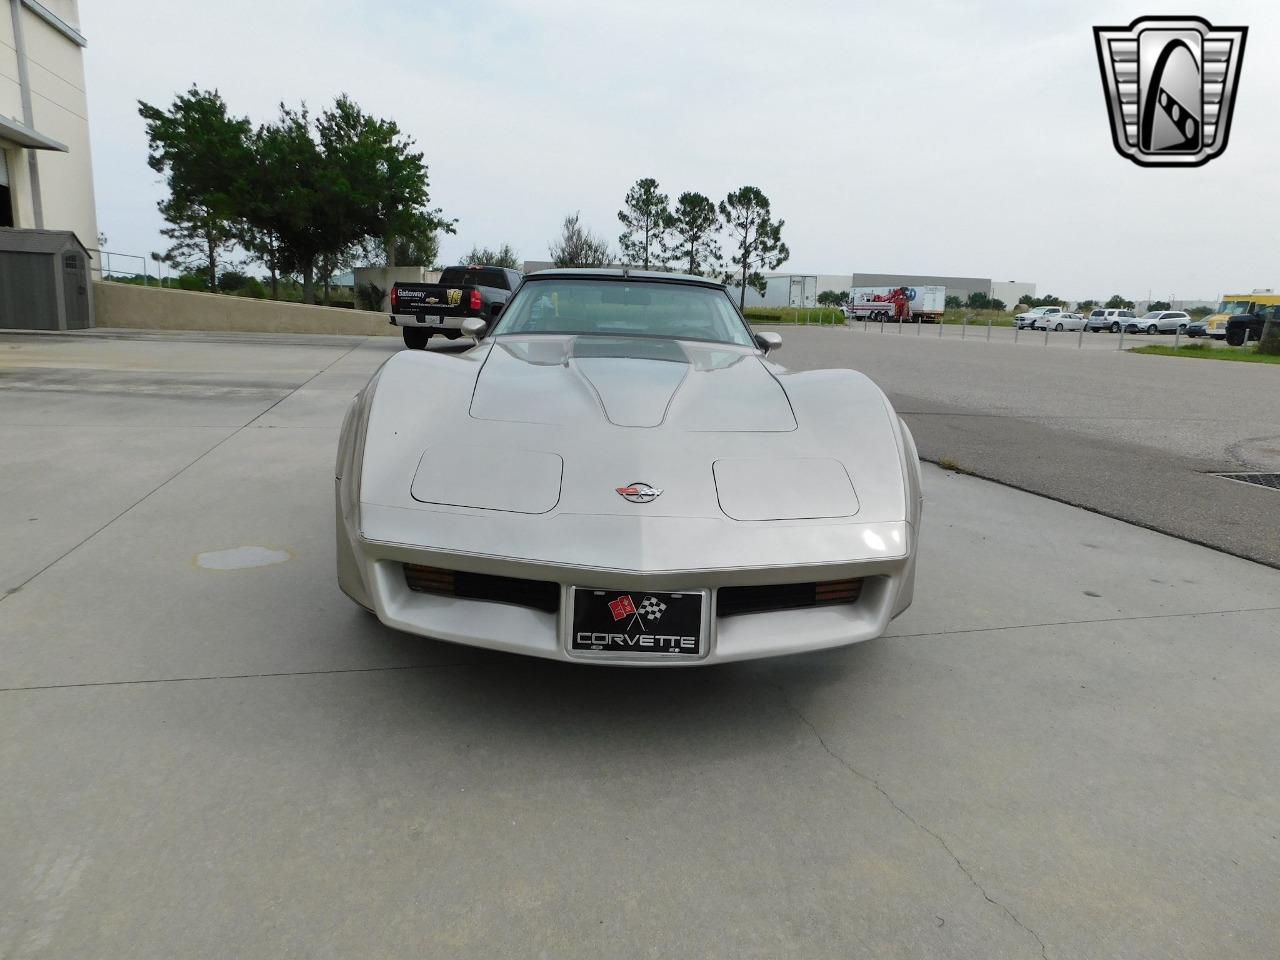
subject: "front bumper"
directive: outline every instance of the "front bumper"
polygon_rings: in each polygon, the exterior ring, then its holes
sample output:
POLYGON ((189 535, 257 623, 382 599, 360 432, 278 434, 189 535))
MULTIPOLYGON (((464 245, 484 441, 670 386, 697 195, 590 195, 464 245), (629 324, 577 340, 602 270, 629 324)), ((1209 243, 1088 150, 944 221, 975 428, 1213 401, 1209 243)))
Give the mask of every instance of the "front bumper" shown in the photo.
POLYGON ((841 646, 877 637, 911 603, 914 587, 916 533, 909 522, 855 524, 862 542, 878 546, 857 558, 840 558, 829 553, 808 564, 788 556, 786 565, 743 568, 726 567, 683 569, 662 563, 666 569, 645 571, 621 570, 600 565, 543 563, 509 557, 445 551, 363 537, 338 513, 337 519, 339 583, 344 591, 390 627, 438 640, 565 661, 648 666, 697 665, 805 652, 841 646), (645 659, 570 651, 570 591, 573 586, 625 590, 635 593, 708 591, 709 620, 702 657, 645 659), (556 613, 514 604, 418 592, 409 588, 404 572, 404 564, 553 582, 560 586, 560 606, 556 613), (720 587, 802 583, 860 577, 864 584, 856 603, 718 616, 717 592, 720 587))

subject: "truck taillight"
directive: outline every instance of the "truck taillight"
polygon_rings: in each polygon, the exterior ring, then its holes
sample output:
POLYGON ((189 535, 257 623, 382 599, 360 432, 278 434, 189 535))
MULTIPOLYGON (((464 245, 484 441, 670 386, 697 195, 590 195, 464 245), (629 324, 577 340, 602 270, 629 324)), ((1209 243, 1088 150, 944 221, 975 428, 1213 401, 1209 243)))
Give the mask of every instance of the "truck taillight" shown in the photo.
POLYGON ((481 295, 479 291, 473 289, 470 293, 470 309, 476 312, 480 311, 482 306, 481 299, 481 295))
POLYGON ((390 304, 392 312, 396 311, 398 303, 398 299, 396 287, 393 286, 390 293, 390 304))

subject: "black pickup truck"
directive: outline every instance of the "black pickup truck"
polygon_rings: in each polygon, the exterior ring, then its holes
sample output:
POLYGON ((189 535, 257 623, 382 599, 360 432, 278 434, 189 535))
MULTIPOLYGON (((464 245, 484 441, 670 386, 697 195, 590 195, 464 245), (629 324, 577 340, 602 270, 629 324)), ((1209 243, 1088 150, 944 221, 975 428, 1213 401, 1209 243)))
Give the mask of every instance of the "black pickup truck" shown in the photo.
POLYGON ((1251 304, 1249 312, 1232 316, 1226 326, 1226 342, 1232 346, 1241 346, 1249 341, 1260 340, 1269 323, 1273 330, 1280 328, 1280 305, 1251 304))
POLYGON ((444 268, 438 283, 395 283, 390 293, 391 323, 402 328, 404 342, 410 349, 424 349, 433 333, 440 333, 450 340, 461 336, 462 321, 475 316, 488 322, 498 314, 522 279, 521 272, 503 267, 470 265, 444 268))

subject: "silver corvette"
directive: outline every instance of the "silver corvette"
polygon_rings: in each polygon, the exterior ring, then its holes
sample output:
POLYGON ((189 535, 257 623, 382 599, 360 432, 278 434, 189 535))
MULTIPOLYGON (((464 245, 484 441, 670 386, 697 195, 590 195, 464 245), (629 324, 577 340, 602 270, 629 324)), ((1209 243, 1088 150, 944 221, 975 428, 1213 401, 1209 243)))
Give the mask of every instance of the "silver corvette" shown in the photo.
POLYGON ((475 319, 464 330, 477 344, 463 354, 406 350, 389 359, 353 401, 342 427, 336 467, 337 570, 342 591, 391 627, 436 639, 561 660, 634 665, 694 665, 817 650, 875 638, 911 603, 922 500, 919 462, 911 434, 871 380, 849 369, 790 373, 767 358, 782 342, 776 334, 753 334, 722 286, 699 277, 629 271, 577 270, 529 274, 488 331, 475 319))

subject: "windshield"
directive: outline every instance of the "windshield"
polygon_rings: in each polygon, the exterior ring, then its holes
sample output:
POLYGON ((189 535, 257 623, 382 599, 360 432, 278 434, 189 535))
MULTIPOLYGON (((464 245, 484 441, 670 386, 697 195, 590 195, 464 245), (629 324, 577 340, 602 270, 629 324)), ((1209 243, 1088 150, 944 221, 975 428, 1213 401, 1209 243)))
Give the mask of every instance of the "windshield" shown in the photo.
POLYGON ((526 281, 502 314, 492 334, 601 334, 723 342, 752 347, 753 337, 726 294, 720 290, 686 284, 646 281, 566 279, 526 281))
POLYGON ((1220 304, 1218 311, 1219 313, 1231 315, 1238 315, 1251 312, 1251 303, 1247 301, 1225 301, 1220 304))

